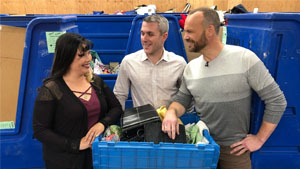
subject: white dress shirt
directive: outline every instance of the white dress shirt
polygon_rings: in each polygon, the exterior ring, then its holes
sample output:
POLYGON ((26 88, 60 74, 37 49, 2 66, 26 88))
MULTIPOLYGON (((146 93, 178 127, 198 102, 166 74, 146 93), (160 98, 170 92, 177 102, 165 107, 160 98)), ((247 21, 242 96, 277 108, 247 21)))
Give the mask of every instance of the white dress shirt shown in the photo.
POLYGON ((172 97, 177 93, 180 86, 182 76, 184 69, 186 65, 186 62, 182 56, 177 55, 172 52, 164 51, 162 58, 154 65, 147 57, 143 49, 133 53, 125 56, 120 66, 120 70, 117 79, 114 89, 114 93, 120 102, 124 110, 125 107, 125 102, 128 97, 129 89, 131 89, 131 93, 134 107, 139 106, 147 104, 151 104, 154 108, 158 108, 163 105, 169 106, 172 101, 172 97))

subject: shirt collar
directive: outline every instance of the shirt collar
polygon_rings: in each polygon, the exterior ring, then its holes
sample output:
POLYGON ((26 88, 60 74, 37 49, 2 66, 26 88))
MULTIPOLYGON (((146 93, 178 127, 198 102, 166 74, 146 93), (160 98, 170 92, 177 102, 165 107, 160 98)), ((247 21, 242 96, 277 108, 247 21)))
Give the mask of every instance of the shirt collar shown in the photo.
MULTIPOLYGON (((163 55, 159 62, 158 63, 163 60, 167 62, 169 61, 169 57, 168 53, 164 48, 163 51, 164 49, 163 55)), ((148 58, 145 52, 143 51, 141 58, 141 62, 142 61, 148 60, 148 58)))

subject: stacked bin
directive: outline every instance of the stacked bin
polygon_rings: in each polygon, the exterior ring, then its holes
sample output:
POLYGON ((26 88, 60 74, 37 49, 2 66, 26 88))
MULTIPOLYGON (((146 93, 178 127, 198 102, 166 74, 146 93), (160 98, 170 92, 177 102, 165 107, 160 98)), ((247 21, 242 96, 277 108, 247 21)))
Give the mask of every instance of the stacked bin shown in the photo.
MULTIPOLYGON (((254 169, 262 169, 271 168, 282 169, 291 168, 295 169, 300 168, 300 95, 300 13, 261 13, 257 14, 233 14, 224 16, 228 20, 227 30, 227 43, 230 44, 242 46, 255 52, 264 63, 284 93, 288 104, 280 122, 271 136, 259 151, 252 153, 252 165, 254 169)), ((251 133, 257 134, 261 124, 264 110, 264 105, 257 95, 252 98, 251 121, 251 133)))

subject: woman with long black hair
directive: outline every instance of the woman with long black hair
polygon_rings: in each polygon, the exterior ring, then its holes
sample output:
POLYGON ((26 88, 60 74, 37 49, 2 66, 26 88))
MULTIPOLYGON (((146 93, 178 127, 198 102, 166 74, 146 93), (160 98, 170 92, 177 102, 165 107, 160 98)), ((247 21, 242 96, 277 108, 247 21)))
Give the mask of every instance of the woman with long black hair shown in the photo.
POLYGON ((93 168, 91 146, 94 139, 102 133, 109 125, 113 124, 119 120, 123 112, 120 104, 113 93, 100 77, 92 74, 90 68, 90 62, 92 58, 89 52, 93 45, 92 42, 77 34, 73 33, 65 33, 58 38, 55 49, 54 60, 50 77, 44 80, 43 86, 39 90, 34 106, 33 125, 34 137, 38 139, 43 145, 43 156, 46 169, 88 169, 93 168))

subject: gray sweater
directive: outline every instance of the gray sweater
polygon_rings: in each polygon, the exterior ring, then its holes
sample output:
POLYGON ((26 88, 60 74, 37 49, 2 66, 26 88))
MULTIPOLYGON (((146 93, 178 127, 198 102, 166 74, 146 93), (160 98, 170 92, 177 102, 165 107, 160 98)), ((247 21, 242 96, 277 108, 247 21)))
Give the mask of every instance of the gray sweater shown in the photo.
POLYGON ((194 97, 196 111, 200 117, 207 125, 210 130, 210 133, 216 142, 221 145, 227 146, 239 141, 246 137, 249 132, 250 118, 251 94, 253 90, 258 93, 259 97, 266 103, 263 120, 272 123, 279 123, 286 106, 286 101, 283 93, 260 59, 254 53, 247 49, 237 46, 225 45, 220 54, 213 60, 209 63, 209 67, 205 66, 206 62, 202 56, 191 61, 186 67, 184 72, 182 84, 178 92, 173 101, 180 102, 186 109, 194 97))

